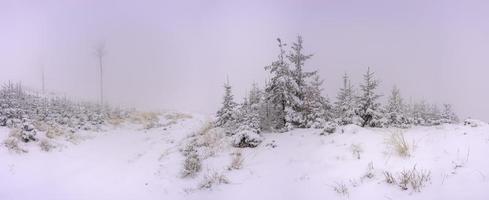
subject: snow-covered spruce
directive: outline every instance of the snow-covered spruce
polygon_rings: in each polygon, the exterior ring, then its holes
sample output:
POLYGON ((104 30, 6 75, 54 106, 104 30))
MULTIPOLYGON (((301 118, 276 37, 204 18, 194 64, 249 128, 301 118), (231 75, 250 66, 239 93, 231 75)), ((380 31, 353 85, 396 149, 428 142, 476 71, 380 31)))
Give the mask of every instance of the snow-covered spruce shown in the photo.
POLYGON ((326 122, 332 120, 333 117, 331 113, 332 107, 330 104, 329 100, 321 95, 322 90, 322 85, 324 81, 320 79, 320 78, 316 73, 313 78, 310 84, 306 87, 303 110, 305 121, 305 128, 323 128, 326 122))
POLYGON ((375 93, 376 88, 377 89, 379 81, 374 78, 374 73, 368 67, 366 74, 364 74, 364 82, 360 85, 361 93, 358 97, 358 107, 356 111, 357 114, 362 120, 361 126, 377 127, 381 127, 385 125, 385 120, 383 117, 378 99, 382 96, 375 93))
POLYGON ((390 126, 401 128, 405 128, 409 127, 409 121, 407 116, 406 115, 406 109, 402 98, 399 90, 397 87, 393 87, 392 91, 391 92, 391 96, 389 97, 387 105, 385 109, 385 117, 387 120, 387 125, 390 126))
POLYGON ((302 104, 301 100, 298 96, 299 92, 299 87, 294 77, 293 73, 285 59, 286 53, 284 49, 286 45, 281 39, 277 39, 280 52, 279 51, 278 59, 270 65, 265 67, 266 70, 270 72, 270 81, 265 88, 266 96, 266 101, 271 103, 272 111, 272 115, 277 118, 273 128, 287 130, 292 129, 296 125, 303 121, 301 114, 297 110, 302 104))
POLYGON ((303 53, 303 42, 302 37, 298 36, 297 41, 293 43, 289 52, 285 51, 287 46, 281 39, 277 39, 279 50, 278 58, 264 69, 270 73, 270 77, 262 91, 254 82, 250 92, 241 103, 235 103, 233 97, 229 83, 225 83, 225 92, 223 104, 217 114, 216 126, 224 128, 228 131, 228 135, 234 135, 241 131, 250 131, 259 135, 261 131, 283 132, 296 128, 326 128, 330 132, 337 126, 342 126, 352 124, 370 127, 394 127, 405 128, 415 125, 429 126, 456 122, 457 118, 449 105, 444 106, 443 111, 436 104, 428 104, 423 101, 406 104, 403 100, 398 89, 394 87, 386 105, 381 105, 380 96, 376 92, 379 82, 374 76, 374 72, 368 68, 358 92, 355 91, 347 74, 343 76, 343 87, 339 90, 333 107, 325 96, 321 96, 323 80, 319 76, 317 71, 307 72, 303 70, 306 63, 313 55, 303 53))
POLYGON ((225 129, 227 134, 228 135, 232 136, 232 144, 237 147, 255 147, 259 144, 261 140, 256 138, 260 138, 261 124, 260 110, 261 106, 260 101, 260 91, 256 88, 250 92, 249 97, 244 99, 243 103, 237 106, 233 99, 230 83, 226 83, 225 88, 225 92, 223 104, 216 117, 215 125, 225 129))
POLYGON ((342 125, 355 124, 360 125, 361 119, 356 115, 355 111, 356 107, 356 103, 354 91, 353 87, 351 84, 348 74, 345 73, 343 77, 343 87, 339 89, 336 100, 334 108, 335 114, 335 120, 337 124, 342 125))
POLYGON ((218 127, 229 127, 233 126, 233 122, 234 124, 237 117, 236 116, 236 108, 237 104, 234 102, 234 98, 232 92, 232 88, 229 83, 229 81, 227 81, 224 85, 225 92, 223 98, 222 107, 218 110, 216 118, 215 125, 218 127))

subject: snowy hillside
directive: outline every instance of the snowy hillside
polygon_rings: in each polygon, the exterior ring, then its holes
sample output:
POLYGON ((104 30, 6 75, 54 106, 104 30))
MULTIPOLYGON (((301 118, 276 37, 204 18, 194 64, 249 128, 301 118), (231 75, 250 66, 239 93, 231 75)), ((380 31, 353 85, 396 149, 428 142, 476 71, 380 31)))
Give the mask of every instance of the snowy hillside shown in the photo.
MULTIPOLYGON (((40 147, 31 143, 24 147, 29 153, 18 153, 10 151, 2 145, 0 149, 0 200, 55 199, 206 199, 371 199, 487 199, 489 195, 489 162, 486 157, 489 150, 489 125, 481 122, 475 127, 458 124, 405 129, 387 128, 363 128, 353 125, 339 127, 334 134, 320 136, 321 129, 297 129, 283 133, 262 133, 263 141, 257 148, 235 148, 221 129, 209 126, 209 117, 198 115, 160 114, 160 126, 146 128, 139 124, 126 123, 116 126, 105 126, 103 132, 79 131, 75 139, 69 140, 60 139, 52 142, 56 147, 48 152, 42 151, 40 147), (190 170, 196 169, 194 173, 185 174, 184 165, 192 162, 192 154, 200 164, 185 167, 190 170), (404 185, 401 176, 403 171, 411 177, 404 185), (388 174, 392 175, 391 183, 385 179, 388 174)), ((0 130, 1 141, 5 140, 11 131, 3 126, 0 130)))

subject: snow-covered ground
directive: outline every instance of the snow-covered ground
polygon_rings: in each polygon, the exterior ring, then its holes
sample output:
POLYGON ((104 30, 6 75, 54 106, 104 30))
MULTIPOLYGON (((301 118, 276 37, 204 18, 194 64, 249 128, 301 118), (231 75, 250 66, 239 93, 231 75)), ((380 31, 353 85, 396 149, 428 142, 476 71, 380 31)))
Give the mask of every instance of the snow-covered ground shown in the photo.
MULTIPOLYGON (((28 146, 29 153, 21 154, 10 152, 4 147, 0 147, 0 200, 20 200, 39 199, 54 200, 81 199, 85 200, 110 199, 207 199, 211 200, 224 199, 363 199, 489 199, 489 125, 474 127, 459 125, 444 125, 433 127, 417 127, 402 131, 398 129, 376 129, 348 126, 338 129, 336 134, 320 136, 321 129, 298 129, 284 133, 263 133, 264 140, 257 148, 237 149, 230 146, 228 139, 222 139, 217 132, 198 134, 210 119, 204 116, 193 114, 192 118, 179 120, 174 124, 147 130, 137 126, 128 124, 102 132, 79 132, 79 142, 73 143, 60 141, 59 147, 50 152, 42 152, 38 146, 28 146), (185 157, 181 151, 189 142, 191 138, 198 138, 208 142, 202 147, 202 170, 194 177, 182 178, 182 170, 185 157), (385 181, 384 172, 389 172, 396 176, 403 170, 409 170, 414 168, 430 174, 430 180, 417 192, 410 187, 406 190, 385 181), (400 156, 392 146, 392 135, 402 132, 410 148, 407 156, 400 156), (221 174, 228 182, 203 189, 199 188, 205 176, 213 173, 221 174), (234 154, 240 150, 244 159, 241 169, 228 170, 234 154), (343 193, 334 191, 343 187, 343 193)), ((7 137, 9 130, 0 127, 0 141, 7 137)))

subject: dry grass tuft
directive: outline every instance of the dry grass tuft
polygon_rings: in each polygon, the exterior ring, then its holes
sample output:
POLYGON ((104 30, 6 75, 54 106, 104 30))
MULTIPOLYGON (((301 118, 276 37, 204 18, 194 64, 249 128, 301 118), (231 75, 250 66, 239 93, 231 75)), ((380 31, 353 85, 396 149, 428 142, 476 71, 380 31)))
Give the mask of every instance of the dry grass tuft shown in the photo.
POLYGON ((18 139, 14 137, 9 137, 5 139, 3 143, 4 145, 9 151, 17 153, 27 153, 28 151, 19 146, 19 139, 18 139))
POLYGON ((401 132, 397 132, 399 133, 393 133, 387 143, 394 152, 398 155, 402 157, 409 157, 411 154, 411 152, 414 147, 414 145, 411 146, 406 140, 403 133, 401 132))
POLYGON ((129 117, 129 119, 131 123, 140 124, 142 124, 144 129, 149 129, 153 128, 158 127, 159 123, 159 113, 155 112, 133 112, 129 117))
POLYGON ((427 183, 431 181, 431 172, 427 170, 417 170, 415 165, 412 169, 404 170, 398 173, 397 178, 394 177, 392 173, 385 171, 384 172, 385 181, 390 184, 398 185, 402 190, 408 190, 410 186, 414 191, 419 192, 420 192, 422 188, 426 186, 427 183))
POLYGON ((229 184, 230 182, 228 178, 223 174, 215 172, 208 172, 208 173, 204 175, 203 179, 199 185, 199 189, 210 189, 216 185, 225 184, 229 184))

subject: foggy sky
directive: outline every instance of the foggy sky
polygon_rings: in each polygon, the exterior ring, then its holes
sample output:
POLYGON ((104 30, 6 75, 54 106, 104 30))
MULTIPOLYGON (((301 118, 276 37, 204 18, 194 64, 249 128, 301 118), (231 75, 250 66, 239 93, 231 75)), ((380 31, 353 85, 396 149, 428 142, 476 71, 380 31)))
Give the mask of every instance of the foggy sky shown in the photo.
POLYGON ((306 65, 305 70, 318 70, 325 80, 324 93, 333 101, 341 84, 341 77, 345 72, 350 74, 355 84, 360 83, 362 75, 369 65, 381 82, 379 92, 387 96, 395 83, 407 101, 424 99, 433 103, 451 103, 462 117, 470 116, 489 121, 489 3, 485 1, 385 1, 263 1, 259 0, 245 1, 117 1, 84 0, 46 1, 0 0, 0 81, 20 81, 29 87, 41 89, 41 67, 45 69, 47 90, 90 101, 98 99, 98 67, 92 48, 99 42, 105 42, 108 53, 104 61, 106 99, 111 104, 137 107, 143 109, 171 109, 212 114, 222 101, 223 84, 228 76, 236 97, 239 101, 254 81, 261 86, 268 77, 263 67, 271 63, 277 56, 276 38, 280 37, 289 43, 299 34, 303 36, 306 53, 314 53, 313 57, 306 65))

